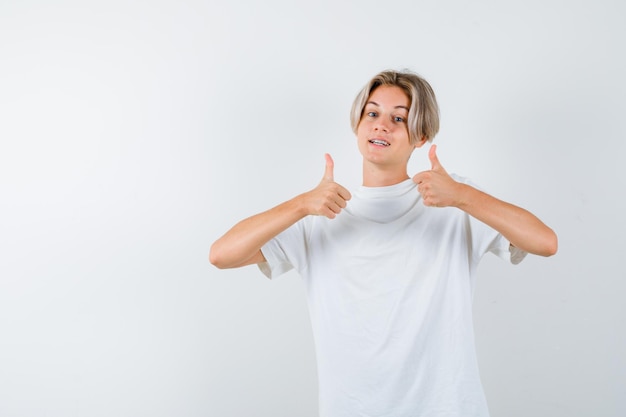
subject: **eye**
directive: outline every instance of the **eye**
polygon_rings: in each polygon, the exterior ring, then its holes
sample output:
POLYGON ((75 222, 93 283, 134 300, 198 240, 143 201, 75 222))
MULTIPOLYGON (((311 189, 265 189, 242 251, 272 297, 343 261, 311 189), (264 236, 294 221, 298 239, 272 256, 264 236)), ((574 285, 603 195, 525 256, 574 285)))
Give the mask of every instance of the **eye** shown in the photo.
POLYGON ((394 116, 393 120, 398 123, 404 123, 405 121, 406 120, 402 117, 398 116, 394 116))
POLYGON ((370 117, 376 117, 377 115, 377 113, 372 111, 368 112, 367 111, 367 116, 370 117))

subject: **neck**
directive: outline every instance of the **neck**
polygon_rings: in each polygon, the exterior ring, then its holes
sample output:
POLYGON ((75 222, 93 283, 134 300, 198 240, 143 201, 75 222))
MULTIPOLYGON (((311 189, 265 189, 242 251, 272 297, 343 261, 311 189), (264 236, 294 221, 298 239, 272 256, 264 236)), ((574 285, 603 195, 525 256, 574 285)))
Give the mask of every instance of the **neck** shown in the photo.
POLYGON ((410 178, 407 173, 407 166, 400 167, 396 166, 391 167, 387 167, 369 164, 367 161, 363 161, 363 186, 370 187, 380 187, 394 185, 410 178))

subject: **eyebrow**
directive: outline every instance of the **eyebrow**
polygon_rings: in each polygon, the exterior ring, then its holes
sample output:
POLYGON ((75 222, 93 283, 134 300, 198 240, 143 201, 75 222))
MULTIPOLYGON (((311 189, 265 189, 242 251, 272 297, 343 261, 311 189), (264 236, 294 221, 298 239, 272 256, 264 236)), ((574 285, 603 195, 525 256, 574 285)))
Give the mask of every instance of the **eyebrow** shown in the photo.
MULTIPOLYGON (((403 105, 399 105, 394 107, 396 109, 400 108, 405 109, 408 113, 409 109, 409 108, 403 105)), ((379 107, 381 106, 379 104, 375 102, 370 100, 371 101, 366 102, 366 106, 368 104, 372 104, 379 107)))

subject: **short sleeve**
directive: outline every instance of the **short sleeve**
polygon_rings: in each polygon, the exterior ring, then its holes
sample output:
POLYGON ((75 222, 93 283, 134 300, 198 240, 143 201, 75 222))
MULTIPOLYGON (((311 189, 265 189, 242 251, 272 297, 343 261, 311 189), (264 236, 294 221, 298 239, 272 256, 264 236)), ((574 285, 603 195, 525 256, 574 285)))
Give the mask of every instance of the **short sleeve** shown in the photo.
POLYGON ((258 264, 260 271, 267 277, 272 279, 281 275, 293 269, 300 270, 307 264, 308 255, 306 241, 306 228, 307 222, 305 218, 290 227, 266 243, 261 249, 266 261, 258 264))
POLYGON ((497 256, 506 261, 508 261, 514 265, 518 264, 527 256, 527 252, 520 249, 512 245, 505 237, 498 233, 496 237, 488 249, 488 252, 494 253, 497 256))
POLYGON ((271 279, 279 276, 293 269, 293 265, 287 260, 285 254, 276 238, 274 238, 265 244, 261 249, 266 261, 258 264, 260 270, 267 278, 271 279))
MULTIPOLYGON (((502 235, 497 231, 484 223, 468 215, 471 231, 472 247, 475 251, 474 255, 479 258, 489 251, 504 260, 510 262, 515 265, 520 263, 528 253, 514 246, 502 235)), ((476 185, 466 178, 451 174, 456 181, 464 183, 482 191, 480 187, 476 185)))

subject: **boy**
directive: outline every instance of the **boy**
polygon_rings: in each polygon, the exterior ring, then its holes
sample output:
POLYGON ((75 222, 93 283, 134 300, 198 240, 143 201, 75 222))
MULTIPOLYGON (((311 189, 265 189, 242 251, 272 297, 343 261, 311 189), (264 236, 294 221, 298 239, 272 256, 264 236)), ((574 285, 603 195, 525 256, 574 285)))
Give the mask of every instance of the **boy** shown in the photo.
POLYGON ((489 251, 516 264, 528 253, 549 256, 557 252, 557 235, 530 212, 495 198, 475 188, 461 177, 449 175, 439 161, 433 144, 428 153, 433 169, 409 177, 406 166, 413 151, 433 139, 439 128, 438 106, 431 86, 414 72, 383 71, 369 81, 354 100, 350 119, 363 159, 363 183, 353 195, 333 179, 333 161, 328 154, 323 179, 317 187, 262 213, 241 221, 211 246, 210 261, 220 269, 255 264, 270 278, 295 268, 304 280, 316 347, 319 384, 320 415, 329 417, 376 416, 402 417, 431 416, 487 417, 489 412, 480 381, 474 344, 471 304, 475 271, 482 256, 489 251))

